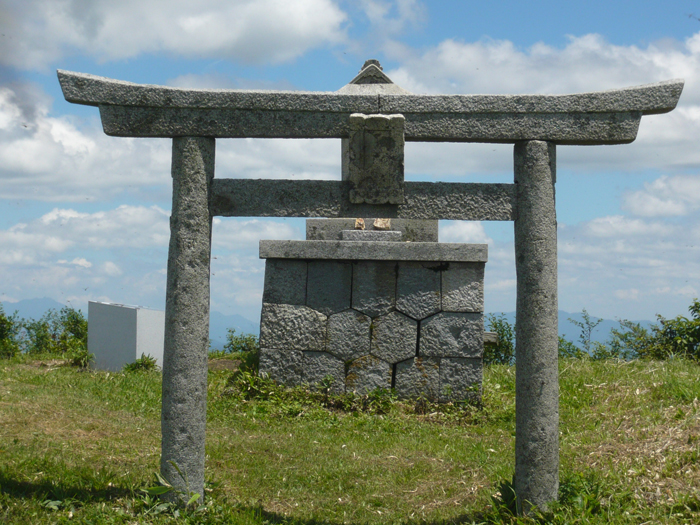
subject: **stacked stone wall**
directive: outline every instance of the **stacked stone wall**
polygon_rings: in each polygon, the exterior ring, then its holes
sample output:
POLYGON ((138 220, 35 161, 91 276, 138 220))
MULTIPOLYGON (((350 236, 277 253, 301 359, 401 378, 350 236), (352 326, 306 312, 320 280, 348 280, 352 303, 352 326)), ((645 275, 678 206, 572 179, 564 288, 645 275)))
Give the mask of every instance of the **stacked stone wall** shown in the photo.
POLYGON ((483 315, 483 262, 456 262, 304 260, 269 258, 266 263, 260 342, 260 371, 287 386, 305 385, 316 386, 328 376, 333 377, 332 390, 336 392, 352 391, 363 394, 377 388, 394 388, 398 396, 403 398, 424 397, 439 402, 460 401, 480 395, 484 338, 483 315))

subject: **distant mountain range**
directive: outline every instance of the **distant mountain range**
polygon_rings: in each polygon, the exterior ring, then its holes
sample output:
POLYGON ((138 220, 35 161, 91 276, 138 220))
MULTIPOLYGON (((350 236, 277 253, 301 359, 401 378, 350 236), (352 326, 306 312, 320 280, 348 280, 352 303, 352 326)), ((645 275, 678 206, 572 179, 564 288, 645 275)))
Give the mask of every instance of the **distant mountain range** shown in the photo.
MULTIPOLYGON (((226 315, 212 310, 210 317, 210 338, 214 348, 221 349, 225 343, 228 330, 233 329, 238 334, 246 334, 250 333, 258 335, 260 329, 259 322, 253 321, 236 314, 232 315, 226 315)), ((65 305, 50 298, 25 299, 15 303, 3 302, 2 306, 6 314, 10 315, 16 311, 19 317, 27 319, 39 319, 50 309, 61 310, 65 305)), ((559 335, 578 344, 578 338, 581 331, 579 327, 570 322, 569 318, 583 323, 583 316, 581 312, 574 313, 559 310, 559 335)), ((609 339, 610 329, 620 327, 618 321, 604 319, 594 330, 591 337, 592 341, 605 342, 609 339)), ((515 312, 505 312, 503 314, 509 323, 514 324, 515 320, 515 312)), ((654 323, 650 321, 635 321, 646 327, 654 323)), ((601 318, 591 316, 591 321, 594 322, 601 318)), ((488 321, 486 321, 486 328, 488 331, 488 321)))
MULTIPOLYGON (((560 310, 558 311, 558 326, 559 336, 573 342, 578 345, 581 332, 581 328, 568 320, 571 319, 583 323, 583 316, 582 312, 572 313, 560 310)), ((601 323, 592 331, 591 340, 603 343, 607 342, 612 328, 619 329, 620 325, 619 321, 613 320, 603 319, 601 323)), ((496 315, 503 314, 508 322, 514 326, 515 322, 516 312, 497 312, 496 315)), ((644 320, 632 322, 640 323, 642 327, 648 327, 655 322, 644 320)), ((601 318, 590 316, 590 320, 593 324, 601 318)), ((488 322, 485 318, 485 327, 488 331, 488 322)))

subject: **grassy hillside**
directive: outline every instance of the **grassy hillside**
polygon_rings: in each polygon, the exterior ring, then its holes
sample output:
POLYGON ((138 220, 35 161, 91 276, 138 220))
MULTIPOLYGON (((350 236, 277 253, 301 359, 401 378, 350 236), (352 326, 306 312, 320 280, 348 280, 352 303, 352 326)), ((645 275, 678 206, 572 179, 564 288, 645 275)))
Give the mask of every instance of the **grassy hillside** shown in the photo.
MULTIPOLYGON (((485 369, 483 407, 440 407, 417 403, 398 403, 387 393, 353 399, 281 390, 243 373, 235 380, 229 370, 210 371, 206 477, 209 483, 205 505, 179 512, 146 493, 159 466, 160 374, 156 372, 109 373, 82 371, 59 362, 21 357, 0 361, 0 523, 291 523, 298 524, 385 523, 533 523, 537 520, 514 520, 508 510, 508 489, 514 461, 514 367, 494 365, 485 369)), ((700 386, 697 363, 685 360, 616 362, 571 359, 561 361, 561 501, 544 523, 700 523, 700 386)))

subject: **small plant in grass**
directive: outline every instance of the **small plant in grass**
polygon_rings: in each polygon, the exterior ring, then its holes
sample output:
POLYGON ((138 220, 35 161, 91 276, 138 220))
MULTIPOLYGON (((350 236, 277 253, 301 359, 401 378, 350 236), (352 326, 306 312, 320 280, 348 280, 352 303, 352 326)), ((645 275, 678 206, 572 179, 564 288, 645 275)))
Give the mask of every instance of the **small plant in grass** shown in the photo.
POLYGON ((65 350, 63 354, 69 361, 71 365, 83 369, 87 368, 92 360, 94 360, 94 355, 88 352, 86 345, 77 339, 73 338, 68 338, 62 343, 65 350))
POLYGON ((167 461, 174 468, 185 484, 185 490, 179 489, 174 486, 163 477, 160 473, 156 472, 155 475, 158 485, 141 490, 150 497, 161 497, 167 494, 174 496, 174 501, 165 501, 153 506, 156 514, 170 509, 175 517, 179 517, 179 508, 184 504, 184 509, 187 510, 194 507, 201 497, 201 494, 191 491, 186 473, 183 473, 176 463, 172 461, 167 461))
POLYGON ((593 320, 585 308, 582 311, 583 321, 578 321, 569 317, 568 321, 577 326, 581 331, 579 335, 579 340, 582 346, 583 351, 588 355, 592 355, 592 333, 599 324, 603 322, 603 319, 593 320))
POLYGON ((141 357, 135 360, 134 362, 125 364, 122 370, 126 373, 142 371, 151 371, 158 370, 157 360, 153 357, 142 353, 141 357))

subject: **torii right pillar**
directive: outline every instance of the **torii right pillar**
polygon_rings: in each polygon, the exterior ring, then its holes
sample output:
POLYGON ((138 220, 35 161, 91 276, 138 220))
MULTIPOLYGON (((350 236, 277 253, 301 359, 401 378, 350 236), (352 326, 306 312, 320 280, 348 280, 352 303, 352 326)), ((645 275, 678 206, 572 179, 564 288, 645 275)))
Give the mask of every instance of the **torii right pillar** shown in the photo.
POLYGON ((559 482, 558 325, 557 268, 557 230, 555 204, 556 160, 556 145, 551 142, 533 140, 516 142, 514 149, 514 175, 517 198, 517 211, 514 227, 517 284, 516 317, 516 418, 514 487, 518 500, 518 511, 526 513, 534 506, 543 509, 557 499, 559 482))

